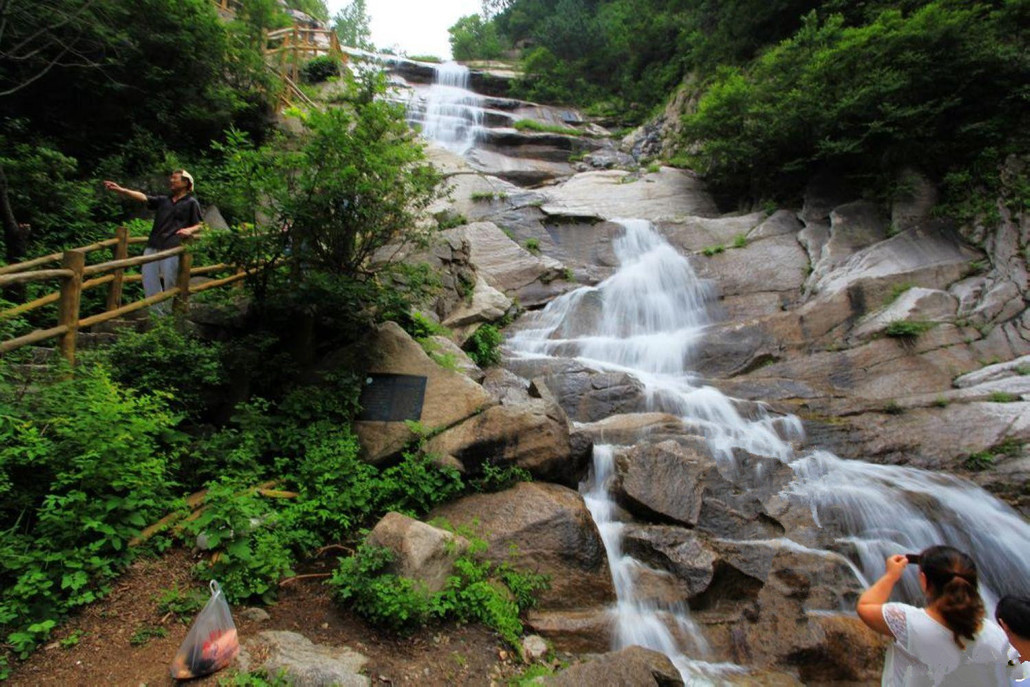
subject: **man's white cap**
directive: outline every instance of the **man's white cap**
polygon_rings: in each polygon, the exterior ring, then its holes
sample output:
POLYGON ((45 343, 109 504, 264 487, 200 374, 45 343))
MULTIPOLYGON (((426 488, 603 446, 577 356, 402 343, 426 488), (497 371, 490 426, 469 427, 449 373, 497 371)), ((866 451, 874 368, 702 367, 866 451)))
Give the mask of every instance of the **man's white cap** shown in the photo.
POLYGON ((189 181, 191 191, 195 189, 195 185, 194 180, 191 174, 185 170, 181 170, 181 177, 189 181))

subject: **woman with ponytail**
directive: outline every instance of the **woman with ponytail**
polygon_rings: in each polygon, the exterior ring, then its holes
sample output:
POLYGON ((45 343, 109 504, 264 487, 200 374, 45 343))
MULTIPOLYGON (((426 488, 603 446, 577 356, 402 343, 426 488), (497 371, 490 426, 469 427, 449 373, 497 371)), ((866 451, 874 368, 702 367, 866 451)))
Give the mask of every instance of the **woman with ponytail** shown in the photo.
POLYGON ((857 612, 864 623, 876 632, 894 638, 887 653, 882 682, 883 687, 1009 687, 1008 639, 998 625, 986 618, 985 608, 979 593, 976 565, 968 555, 949 546, 933 546, 918 555, 895 555, 887 559, 885 575, 863 593, 858 601, 857 612), (927 605, 923 609, 901 603, 888 603, 888 597, 909 563, 919 563, 918 577, 927 605))

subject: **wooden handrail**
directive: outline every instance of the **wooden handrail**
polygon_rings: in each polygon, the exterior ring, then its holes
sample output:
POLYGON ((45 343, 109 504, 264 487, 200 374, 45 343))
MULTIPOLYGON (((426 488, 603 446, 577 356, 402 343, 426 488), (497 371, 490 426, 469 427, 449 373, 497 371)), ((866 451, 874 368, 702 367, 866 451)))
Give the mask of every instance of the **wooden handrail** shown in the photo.
MULTIPOLYGON (((62 259, 64 252, 57 252, 26 261, 5 266, 0 267, 0 275, 23 271, 35 266, 49 262, 54 262, 62 259)), ((119 240, 117 237, 112 239, 108 239, 76 249, 86 252, 91 252, 117 244, 119 240)))
POLYGON ((20 283, 57 278, 66 278, 72 276, 70 270, 66 269, 48 269, 25 272, 18 272, 4 275, 0 275, 0 288, 20 283))
POLYGON ((186 248, 181 246, 157 252, 151 254, 117 260, 113 260, 84 267, 84 273, 86 276, 102 272, 129 267, 137 266, 157 261, 183 253, 186 248))
POLYGON ((0 343, 0 353, 5 353, 20 347, 64 334, 67 330, 67 326, 61 325, 45 330, 36 330, 23 336, 0 343))
POLYGON ((54 303, 58 303, 58 323, 56 327, 41 329, 0 343, 0 354, 54 337, 60 337, 59 347, 62 354, 70 363, 74 363, 78 329, 92 326, 174 298, 174 310, 181 314, 186 312, 190 295, 240 281, 258 268, 245 270, 223 263, 192 267, 192 254, 185 245, 146 255, 127 257, 128 245, 147 242, 146 237, 129 237, 125 228, 118 228, 115 238, 61 253, 62 266, 58 269, 28 269, 52 260, 52 255, 8 266, 8 273, 0 275, 0 287, 8 285, 54 278, 62 280, 60 290, 0 312, 0 321, 54 303), (121 288, 124 283, 142 281, 142 274, 124 274, 126 269, 173 257, 180 256, 176 285, 162 292, 132 303, 121 305, 121 288), (107 302, 104 311, 87 317, 79 317, 82 291, 108 284, 107 302), (86 253, 107 247, 113 247, 114 259, 91 265, 85 265, 86 253), (190 277, 220 272, 227 269, 238 269, 235 274, 191 286, 190 277))

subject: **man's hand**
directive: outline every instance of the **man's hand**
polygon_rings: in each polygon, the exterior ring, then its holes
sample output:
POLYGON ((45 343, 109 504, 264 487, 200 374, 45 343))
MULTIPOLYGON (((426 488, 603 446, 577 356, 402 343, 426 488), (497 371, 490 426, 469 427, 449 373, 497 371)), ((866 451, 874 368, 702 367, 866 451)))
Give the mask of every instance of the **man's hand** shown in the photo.
POLYGON ((202 224, 198 224, 191 227, 186 227, 177 231, 176 234, 184 238, 190 238, 199 231, 200 231, 203 225, 202 224))
POLYGON ((106 190, 120 194, 140 202, 147 202, 147 197, 143 192, 127 189, 122 187, 114 181, 106 180, 103 183, 106 190))

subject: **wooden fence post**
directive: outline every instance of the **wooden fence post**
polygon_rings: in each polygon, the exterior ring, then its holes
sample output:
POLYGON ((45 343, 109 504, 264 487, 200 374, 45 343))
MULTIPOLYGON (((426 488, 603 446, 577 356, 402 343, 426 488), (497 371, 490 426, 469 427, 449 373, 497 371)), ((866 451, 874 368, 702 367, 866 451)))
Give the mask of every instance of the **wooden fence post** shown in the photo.
MULTIPOLYGON (((106 311, 116 310, 121 304, 123 284, 124 268, 113 270, 114 279, 110 284, 107 296, 106 311)), ((120 225, 116 230, 116 237, 118 242, 113 248, 113 260, 123 259, 128 257, 128 228, 120 225)))
POLYGON ((190 283, 190 275, 192 267, 193 256, 191 252, 186 251, 179 255, 178 272, 176 282, 179 292, 175 297, 173 303, 173 310, 176 315, 184 316, 187 312, 188 306, 190 283))
POLYGON ((86 258, 86 252, 80 249, 64 251, 62 263, 63 268, 72 270, 72 276, 63 278, 61 288, 58 312, 59 325, 67 326, 67 331, 61 335, 59 346, 60 352, 70 364, 74 365, 81 293, 81 288, 86 258))

